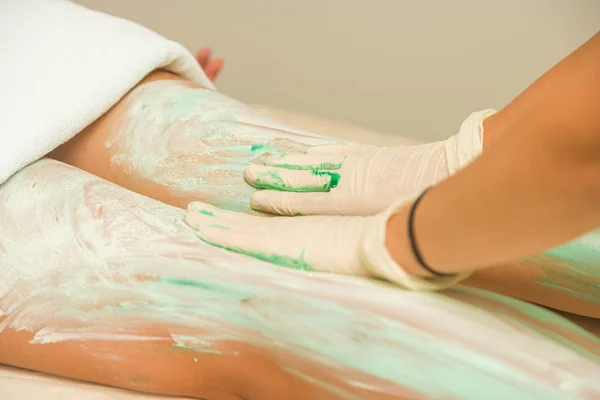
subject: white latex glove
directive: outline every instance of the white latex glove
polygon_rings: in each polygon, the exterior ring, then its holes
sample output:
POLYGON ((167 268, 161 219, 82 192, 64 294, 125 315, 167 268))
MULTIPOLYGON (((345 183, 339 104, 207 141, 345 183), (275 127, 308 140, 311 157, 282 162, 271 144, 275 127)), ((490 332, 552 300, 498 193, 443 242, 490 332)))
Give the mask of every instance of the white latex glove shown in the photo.
POLYGON ((277 217, 269 218, 224 210, 199 202, 189 204, 186 219, 187 224, 197 231, 198 237, 209 244, 286 267, 307 271, 318 271, 367 277, 374 277, 390 281, 412 290, 437 290, 451 285, 465 278, 469 274, 461 274, 457 276, 424 278, 409 275, 390 256, 385 245, 387 221, 401 205, 395 205, 382 213, 367 217, 329 216, 277 217))
POLYGON ((413 199, 426 188, 444 179, 466 165, 481 153, 483 140, 483 120, 495 110, 483 110, 470 115, 463 123, 458 134, 447 140, 428 144, 397 147, 381 147, 365 145, 334 145, 314 146, 305 154, 267 157, 266 165, 252 165, 246 168, 245 180, 255 188, 264 189, 254 193, 252 200, 252 209, 283 215, 309 215, 313 214, 344 215, 372 215, 385 209, 396 201, 413 199))

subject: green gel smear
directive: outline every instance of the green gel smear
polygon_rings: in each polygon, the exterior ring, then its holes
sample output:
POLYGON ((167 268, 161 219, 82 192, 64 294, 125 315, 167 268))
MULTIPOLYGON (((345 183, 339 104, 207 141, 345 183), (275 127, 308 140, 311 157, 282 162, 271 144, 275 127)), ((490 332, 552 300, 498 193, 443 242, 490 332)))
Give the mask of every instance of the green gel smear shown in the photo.
MULTIPOLYGON (((320 354, 326 354, 328 362, 336 362, 341 366, 354 368, 400 384, 420 393, 421 397, 454 398, 465 400, 479 400, 489 398, 491 393, 497 393, 497 398, 527 400, 566 400, 566 396, 538 383, 519 382, 521 373, 501 361, 470 348, 459 347, 442 339, 430 337, 425 341, 420 330, 380 315, 365 314, 358 318, 353 311, 332 302, 302 298, 302 302, 311 309, 294 316, 294 321, 304 327, 314 327, 315 334, 296 334, 275 324, 260 322, 255 318, 231 310, 226 300, 210 303, 222 307, 222 313, 205 307, 194 309, 198 314, 224 319, 232 323, 258 330, 269 336, 284 338, 286 342, 320 354), (365 337, 364 342, 332 340, 338 336, 340 331, 347 335, 351 332, 365 337), (463 361, 454 363, 455 368, 431 365, 441 353, 447 359, 463 361), (423 378, 421 373, 409 371, 432 370, 434 385, 431 377, 423 378), (504 377, 512 384, 506 384, 495 375, 504 377), (358 349, 366 357, 357 356, 358 349), (364 325, 363 318, 371 322, 364 325), (407 348, 411 351, 398 351, 407 348), (515 386, 517 382, 524 386, 515 386)), ((260 299, 280 299, 282 294, 273 295, 263 289, 258 295, 260 299)), ((247 286, 247 290, 258 290, 247 286)))
MULTIPOLYGON (((583 301, 600 304, 600 277, 594 276, 587 265, 573 261, 568 261, 557 258, 554 265, 547 265, 548 260, 539 264, 544 272, 542 276, 538 278, 537 283, 548 288, 572 297, 575 297, 583 301)), ((528 258, 527 261, 536 263, 540 261, 535 258, 528 258)))
POLYGON ((224 285, 213 283, 209 283, 201 282, 194 280, 161 276, 157 280, 162 283, 185 287, 196 288, 205 291, 218 293, 232 295, 236 296, 247 297, 246 293, 241 293, 237 290, 228 285, 224 285))
MULTIPOLYGON (((548 250, 543 253, 556 259, 556 265, 542 266, 545 273, 537 282, 542 285, 582 300, 600 304, 600 231, 593 231, 574 240, 548 250)), ((534 257, 528 261, 536 261, 534 257)))
MULTIPOLYGON (((512 309, 516 310, 530 318, 543 322, 549 323, 566 328, 600 344, 600 339, 591 333, 548 309, 513 298, 487 291, 470 287, 462 286, 455 286, 452 290, 471 294, 490 299, 501 304, 506 305, 512 309)), ((596 362, 600 362, 600 358, 577 345, 551 332, 531 326, 531 325, 511 318, 514 322, 524 326, 536 334, 544 336, 573 350, 592 359, 596 362)))
POLYGON ((255 186, 262 189, 270 189, 282 191, 299 192, 321 192, 329 190, 329 183, 321 186, 294 187, 286 183, 281 177, 278 172, 272 171, 263 172, 258 175, 254 182, 255 186))
MULTIPOLYGON (((490 356, 478 349, 428 334, 412 324, 385 316, 379 312, 357 310, 330 300, 313 298, 302 293, 289 293, 247 283, 215 282, 206 283, 193 280, 158 276, 160 281, 145 281, 139 285, 154 293, 170 292, 164 282, 177 282, 176 294, 165 296, 163 301, 145 305, 147 314, 141 314, 139 309, 134 316, 143 316, 158 321, 172 320, 182 323, 188 320, 191 326, 207 318, 225 322, 260 332, 267 338, 304 350, 318 362, 325 362, 343 369, 350 368, 399 384, 419 394, 418 398, 452 398, 464 400, 479 400, 491 398, 529 400, 564 400, 572 396, 538 381, 525 381, 522 371, 500 357, 490 356), (270 305, 266 314, 237 306, 240 301, 252 297, 264 304, 270 305), (177 300, 180 292, 192 297, 193 303, 177 300), (276 323, 269 316, 271 311, 283 319, 276 323)), ((464 292, 472 301, 479 297, 508 305, 510 309, 518 310, 538 320, 554 322, 576 332, 575 325, 549 311, 537 306, 472 288, 454 287, 445 295, 434 293, 410 293, 416 302, 420 298, 461 305, 460 310, 467 311, 475 306, 452 296, 453 292, 464 292)), ((534 333, 545 328, 527 324, 523 328, 534 333)), ((224 332, 220 339, 227 340, 236 338, 224 332)), ((112 316, 115 309, 108 307, 102 310, 112 316)), ((581 348, 581 353, 590 356, 589 351, 581 348)), ((483 317, 491 313, 481 309, 483 317)), ((520 321, 518 312, 513 316, 520 321)))
POLYGON ((337 187, 341 178, 339 174, 339 173, 327 171, 319 170, 314 170, 313 169, 312 174, 318 176, 322 176, 326 175, 330 177, 329 188, 333 188, 337 187))
POLYGON ((207 210, 202 209, 204 210, 201 210, 197 211, 201 214, 203 214, 209 216, 214 216, 216 215, 212 212, 207 210))
POLYGON ((343 163, 335 163, 325 162, 318 164, 301 165, 283 164, 279 164, 275 163, 269 165, 271 166, 292 170, 333 170, 340 169, 343 163))
POLYGON ((255 252, 236 247, 224 246, 207 240, 199 236, 198 237, 203 241, 213 246, 237 253, 245 255, 281 266, 293 269, 305 271, 315 271, 303 258, 304 250, 299 258, 274 254, 270 254, 262 252, 255 252))
POLYGON ((276 154, 281 154, 281 149, 271 144, 256 144, 251 146, 250 150, 253 152, 261 151, 270 152, 276 154))
POLYGON ((578 262, 584 264, 590 264, 596 266, 595 270, 600 277, 600 232, 596 231, 582 236, 576 239, 544 252, 545 254, 565 260, 578 262))
POLYGON ((229 230, 229 227, 221 225, 215 224, 211 224, 210 227, 221 229, 229 230))

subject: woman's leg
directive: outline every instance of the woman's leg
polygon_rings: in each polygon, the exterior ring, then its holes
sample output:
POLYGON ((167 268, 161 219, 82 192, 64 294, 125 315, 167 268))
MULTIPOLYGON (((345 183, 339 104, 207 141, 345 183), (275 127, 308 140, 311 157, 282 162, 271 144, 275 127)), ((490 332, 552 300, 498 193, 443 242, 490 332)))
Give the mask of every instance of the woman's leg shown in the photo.
MULTIPOLYGON (((596 319, 595 321, 587 321, 585 326, 600 334, 600 249, 600 234, 592 233, 593 244, 589 242, 589 238, 580 238, 573 242, 575 246, 580 248, 579 252, 567 257, 559 257, 553 254, 544 254, 532 257, 517 263, 490 268, 472 275, 462 284, 500 293, 512 297, 528 301, 569 313, 596 319), (586 259, 586 255, 591 257, 586 259)), ((574 245, 568 244, 556 249, 560 251, 574 245)), ((578 323, 577 319, 572 319, 578 323)))
POLYGON ((492 393, 505 393, 510 398, 557 398, 575 395, 588 399, 600 395, 600 340, 564 320, 538 307, 474 289, 457 288, 444 294, 405 292, 380 283, 333 275, 298 273, 199 243, 183 221, 183 211, 131 192, 69 166, 44 159, 22 170, 0 188, 0 266, 0 362, 8 364, 136 390, 218 399, 332 399, 487 398, 492 393))
POLYGON ((266 155, 288 152, 302 152, 308 145, 334 143, 339 141, 321 137, 280 123, 220 93, 197 87, 173 75, 160 71, 152 74, 126 96, 114 108, 72 140, 49 155, 51 157, 75 166, 141 194, 181 208, 186 208, 188 203, 194 200, 200 200, 230 209, 250 212, 250 198, 254 189, 243 180, 244 168, 251 163, 259 163, 266 155))
MULTIPOLYGON (((103 117, 65 145, 53 152, 51 156, 109 180, 129 189, 178 207, 185 208, 190 201, 199 200, 230 209, 250 212, 250 195, 255 190, 243 181, 243 170, 251 162, 259 162, 263 154, 303 150, 307 144, 331 143, 336 140, 323 138, 282 125, 241 104, 218 93, 195 87, 175 76, 164 72, 154 72, 103 117)), ((600 234, 595 241, 588 238, 580 242, 586 253, 596 255, 584 263, 577 260, 570 262, 554 256, 545 255, 508 266, 477 272, 466 284, 475 286, 576 314, 600 318, 600 272, 594 265, 600 264, 600 234)), ((519 115, 512 107, 486 119, 486 137, 492 137, 504 126, 519 115)), ((535 94, 518 101, 530 104, 541 96, 534 93, 545 90, 539 85, 526 92, 535 94)))
MULTIPOLYGON (((215 399, 342 399, 314 382, 330 385, 340 392, 351 390, 368 398, 385 399, 390 397, 349 386, 351 379, 363 380, 372 386, 381 380, 347 368, 343 373, 297 351, 293 343, 285 343, 289 322, 277 313, 269 289, 269 279, 278 279, 277 274, 269 276, 270 267, 252 271, 253 265, 245 260, 197 243, 192 230, 183 223, 183 211, 138 195, 94 176, 54 161, 42 160, 20 172, 0 188, 0 266, 0 363, 141 391, 215 399), (268 332, 279 332, 281 344, 273 343, 268 332), (348 375, 344 381, 335 377, 339 373, 348 375), (244 275, 244 266, 251 269, 244 275)), ((295 311, 293 301, 288 311, 295 311)), ((398 395, 406 392, 397 387, 398 395)))

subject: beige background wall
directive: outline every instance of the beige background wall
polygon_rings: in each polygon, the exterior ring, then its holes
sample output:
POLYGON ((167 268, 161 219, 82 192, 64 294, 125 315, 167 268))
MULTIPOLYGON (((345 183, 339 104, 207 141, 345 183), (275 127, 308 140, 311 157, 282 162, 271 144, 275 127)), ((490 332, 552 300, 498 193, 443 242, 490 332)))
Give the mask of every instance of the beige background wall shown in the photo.
POLYGON ((226 69, 217 83, 220 90, 243 101, 270 105, 342 120, 382 131, 426 140, 441 139, 453 134, 469 112, 486 107, 502 107, 538 76, 600 29, 600 0, 232 0, 78 0, 84 5, 139 22, 184 45, 194 52, 202 46, 212 46, 218 56, 226 57, 226 69))

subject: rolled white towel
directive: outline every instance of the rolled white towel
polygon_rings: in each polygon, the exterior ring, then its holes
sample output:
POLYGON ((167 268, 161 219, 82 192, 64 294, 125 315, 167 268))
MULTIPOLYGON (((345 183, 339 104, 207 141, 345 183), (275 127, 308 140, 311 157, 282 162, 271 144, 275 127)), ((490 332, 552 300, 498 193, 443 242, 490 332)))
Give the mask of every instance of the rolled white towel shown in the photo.
POLYGON ((42 157, 74 136, 104 113, 151 71, 160 68, 180 75, 205 87, 214 87, 194 58, 183 46, 133 22, 88 9, 66 0, 1 0, 0 5, 0 185, 20 169, 42 157))

